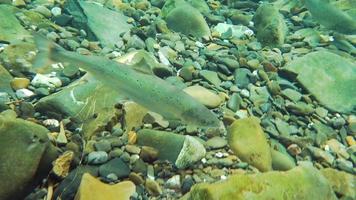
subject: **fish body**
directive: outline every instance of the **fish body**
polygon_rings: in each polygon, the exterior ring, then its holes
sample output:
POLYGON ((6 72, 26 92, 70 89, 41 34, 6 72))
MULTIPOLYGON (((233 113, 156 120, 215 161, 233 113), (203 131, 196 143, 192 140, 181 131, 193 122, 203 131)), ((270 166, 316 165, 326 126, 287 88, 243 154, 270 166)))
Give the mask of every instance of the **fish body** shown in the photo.
POLYGON ((178 119, 184 121, 185 123, 195 125, 201 127, 217 127, 221 124, 218 119, 210 110, 180 89, 161 79, 155 76, 138 72, 126 65, 118 63, 103 57, 97 56, 91 56, 81 55, 77 53, 68 51, 38 35, 35 35, 35 41, 39 51, 34 62, 34 66, 45 66, 52 62, 67 62, 79 66, 92 75, 98 80, 132 100, 141 105, 170 119, 178 119))

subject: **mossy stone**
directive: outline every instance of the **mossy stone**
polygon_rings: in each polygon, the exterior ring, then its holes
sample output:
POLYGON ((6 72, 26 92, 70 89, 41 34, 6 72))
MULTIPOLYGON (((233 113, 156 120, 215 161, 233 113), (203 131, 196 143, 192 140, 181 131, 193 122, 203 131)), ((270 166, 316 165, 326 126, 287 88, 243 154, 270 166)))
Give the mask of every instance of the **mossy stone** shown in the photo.
POLYGON ((272 160, 270 150, 265 134, 262 129, 259 123, 259 119, 255 117, 251 117, 247 118, 241 119, 235 121, 228 129, 228 142, 232 151, 242 160, 252 165, 261 171, 270 171, 272 168, 272 160))

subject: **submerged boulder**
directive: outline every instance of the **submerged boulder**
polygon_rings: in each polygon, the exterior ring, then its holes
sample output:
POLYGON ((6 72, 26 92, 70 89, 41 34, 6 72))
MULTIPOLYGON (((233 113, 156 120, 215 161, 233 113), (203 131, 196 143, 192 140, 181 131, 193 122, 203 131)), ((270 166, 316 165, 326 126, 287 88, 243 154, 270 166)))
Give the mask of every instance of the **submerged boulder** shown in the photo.
POLYGON ((43 178, 47 176, 51 168, 51 163, 57 156, 57 152, 54 146, 50 142, 47 135, 49 131, 45 128, 34 123, 20 119, 13 118, 8 115, 0 115, 0 158, 1 162, 0 167, 0 179, 2 180, 0 183, 0 199, 21 199, 35 187, 43 178))
POLYGON ((253 200, 281 199, 286 200, 292 200, 296 199, 311 200, 319 199, 328 200, 336 200, 337 198, 327 180, 319 171, 311 166, 300 166, 286 172, 270 172, 258 174, 242 174, 234 175, 224 181, 212 184, 204 183, 194 186, 189 194, 185 199, 190 200, 242 200, 246 199, 253 200))
POLYGON ((355 85, 356 81, 356 66, 353 62, 333 53, 326 51, 320 51, 308 54, 291 62, 285 66, 284 70, 288 73, 295 74, 298 82, 303 86, 323 105, 333 111, 345 113, 349 113, 355 111, 356 103, 356 89, 355 85))

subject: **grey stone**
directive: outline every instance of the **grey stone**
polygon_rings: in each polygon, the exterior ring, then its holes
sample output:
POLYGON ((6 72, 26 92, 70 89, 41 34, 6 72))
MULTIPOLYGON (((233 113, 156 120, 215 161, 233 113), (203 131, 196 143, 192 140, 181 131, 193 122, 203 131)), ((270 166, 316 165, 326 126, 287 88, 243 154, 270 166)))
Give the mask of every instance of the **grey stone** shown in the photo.
POLYGON ((130 173, 130 169, 128 165, 120 158, 116 158, 112 160, 111 160, 103 165, 102 164, 99 168, 99 172, 100 176, 105 178, 106 177, 110 174, 115 174, 119 179, 126 178, 128 177, 130 173))
POLYGON ((107 162, 108 158, 108 154, 104 151, 94 151, 90 153, 89 152, 87 159, 89 164, 101 164, 107 162))

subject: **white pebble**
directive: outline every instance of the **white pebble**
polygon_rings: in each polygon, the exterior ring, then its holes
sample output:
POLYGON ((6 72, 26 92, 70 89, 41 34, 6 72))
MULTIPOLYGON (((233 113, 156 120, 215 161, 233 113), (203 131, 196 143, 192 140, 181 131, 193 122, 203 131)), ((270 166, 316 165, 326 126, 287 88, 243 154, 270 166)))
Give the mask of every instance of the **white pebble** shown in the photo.
POLYGON ((32 81, 31 82, 32 85, 36 87, 46 86, 52 88, 56 88, 61 86, 62 84, 61 80, 57 77, 53 77, 40 74, 36 74, 36 75, 32 81))
POLYGON ((61 15, 61 8, 57 7, 53 7, 51 10, 51 13, 54 15, 52 16, 57 16, 61 15))
POLYGON ((59 121, 55 119, 47 119, 43 121, 43 125, 48 126, 55 127, 59 127, 59 121))
POLYGON ((169 178, 166 182, 167 187, 173 189, 179 189, 181 187, 180 180, 180 175, 174 175, 173 177, 169 178))
POLYGON ((16 96, 21 99, 23 98, 27 98, 35 95, 34 92, 31 91, 31 90, 24 88, 25 89, 20 89, 16 91, 16 96))
POLYGON ((241 91, 241 95, 244 97, 248 98, 250 95, 249 91, 245 89, 242 89, 241 91))

